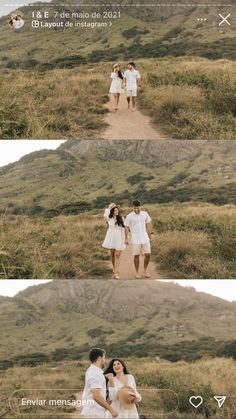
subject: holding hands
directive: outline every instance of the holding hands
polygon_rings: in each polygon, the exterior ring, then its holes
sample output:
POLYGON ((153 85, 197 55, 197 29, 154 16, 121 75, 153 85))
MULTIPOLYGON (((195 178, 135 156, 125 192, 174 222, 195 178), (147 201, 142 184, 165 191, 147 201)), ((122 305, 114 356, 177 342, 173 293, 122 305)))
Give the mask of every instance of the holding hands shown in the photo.
POLYGON ((113 418, 114 416, 114 418, 117 417, 118 417, 118 412, 117 412, 112 408, 111 407, 110 412, 113 418))
MULTIPOLYGON (((105 374, 105 376, 108 380, 111 386, 114 387, 115 385, 114 381, 114 377, 113 373, 107 373, 109 374, 105 374)), ((114 417, 118 417, 118 414, 112 407, 111 405, 109 410, 112 416, 112 417, 116 418, 114 417)))

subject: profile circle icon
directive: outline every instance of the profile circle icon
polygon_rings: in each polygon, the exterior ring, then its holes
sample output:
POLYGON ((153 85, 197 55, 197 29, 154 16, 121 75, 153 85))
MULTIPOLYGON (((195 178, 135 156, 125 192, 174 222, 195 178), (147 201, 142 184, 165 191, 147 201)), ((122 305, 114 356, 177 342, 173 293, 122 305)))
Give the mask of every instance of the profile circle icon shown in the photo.
POLYGON ((17 30, 22 28, 23 27, 25 22, 24 21, 20 15, 16 14, 12 15, 11 14, 11 18, 9 22, 9 26, 13 29, 17 30))

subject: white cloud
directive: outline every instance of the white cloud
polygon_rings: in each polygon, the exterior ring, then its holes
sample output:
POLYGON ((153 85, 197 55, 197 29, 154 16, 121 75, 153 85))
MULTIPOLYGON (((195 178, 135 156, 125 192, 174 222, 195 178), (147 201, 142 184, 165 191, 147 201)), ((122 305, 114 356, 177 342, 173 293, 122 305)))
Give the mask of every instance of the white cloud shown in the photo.
POLYGON ((30 153, 36 151, 44 149, 49 149, 54 150, 60 146, 66 140, 0 140, 0 167, 14 162, 18 160, 25 155, 30 153))

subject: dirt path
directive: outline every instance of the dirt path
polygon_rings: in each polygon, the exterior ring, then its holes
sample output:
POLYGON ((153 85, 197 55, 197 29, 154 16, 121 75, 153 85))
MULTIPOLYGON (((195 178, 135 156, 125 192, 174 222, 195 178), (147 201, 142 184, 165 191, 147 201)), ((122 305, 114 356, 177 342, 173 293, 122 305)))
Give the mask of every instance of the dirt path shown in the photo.
POLYGON ((150 118, 142 114, 138 109, 134 112, 127 109, 127 103, 125 94, 121 94, 120 103, 118 111, 115 111, 114 108, 113 97, 111 97, 110 101, 107 106, 109 113, 105 116, 105 121, 109 126, 105 131, 103 135, 103 139, 112 140, 118 139, 119 140, 157 140, 164 139, 164 136, 157 132, 151 124, 150 118))
MULTIPOLYGON (((122 252, 120 266, 120 279, 135 279, 135 270, 133 262, 132 248, 131 246, 127 246, 125 250, 122 252)), ((151 275, 151 279, 163 279, 163 278, 156 268, 156 264, 154 262, 150 261, 148 269, 149 274, 151 275)), ((142 255, 140 258, 140 273, 142 276, 143 270, 143 262, 144 258, 142 255)), ((112 270, 112 265, 110 261, 109 266, 112 270)), ((146 278, 141 278, 144 279, 146 278)))

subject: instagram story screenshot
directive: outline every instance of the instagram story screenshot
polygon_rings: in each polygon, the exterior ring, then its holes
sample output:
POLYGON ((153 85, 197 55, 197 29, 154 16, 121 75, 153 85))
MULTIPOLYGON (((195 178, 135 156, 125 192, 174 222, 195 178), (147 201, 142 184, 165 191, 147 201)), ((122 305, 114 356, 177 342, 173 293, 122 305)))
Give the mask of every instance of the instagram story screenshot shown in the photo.
POLYGON ((236 419, 236 0, 169 0, 107 0, 0 0, 0 419, 236 419))

